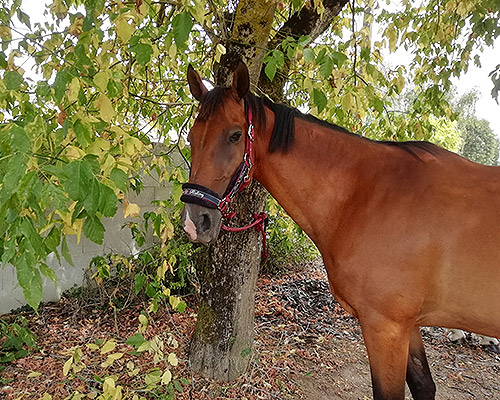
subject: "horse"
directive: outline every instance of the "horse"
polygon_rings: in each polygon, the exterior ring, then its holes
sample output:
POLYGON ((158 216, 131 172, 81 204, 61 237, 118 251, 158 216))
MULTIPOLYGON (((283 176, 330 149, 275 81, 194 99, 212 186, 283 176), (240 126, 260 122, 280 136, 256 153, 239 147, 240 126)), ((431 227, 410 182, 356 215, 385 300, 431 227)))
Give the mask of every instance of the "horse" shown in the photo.
POLYGON ((191 147, 192 161, 189 182, 184 185, 182 199, 185 203, 181 223, 192 241, 210 243, 218 237, 222 218, 234 193, 253 179, 259 181, 315 243, 323 258, 331 291, 342 307, 359 320, 369 360, 374 400, 404 400, 406 381, 414 400, 435 400, 436 387, 431 375, 420 331, 420 326, 438 326, 463 329, 494 337, 500 336, 500 245, 495 241, 500 239, 500 168, 476 164, 428 142, 412 142, 374 141, 286 106, 252 94, 249 90, 248 68, 240 61, 233 73, 233 83, 227 87, 218 86, 208 91, 197 72, 189 65, 187 79, 191 93, 200 103, 197 115, 188 136, 191 147))

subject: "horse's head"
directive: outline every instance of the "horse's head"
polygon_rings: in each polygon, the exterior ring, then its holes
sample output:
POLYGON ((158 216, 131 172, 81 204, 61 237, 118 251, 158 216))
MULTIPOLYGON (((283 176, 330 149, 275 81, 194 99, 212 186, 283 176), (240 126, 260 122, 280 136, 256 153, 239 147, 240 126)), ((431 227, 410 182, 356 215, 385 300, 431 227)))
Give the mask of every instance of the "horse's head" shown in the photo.
POLYGON ((248 183, 248 175, 250 168, 242 160, 247 159, 248 147, 247 131, 248 125, 245 111, 244 98, 249 90, 249 76, 247 67, 241 61, 234 72, 232 88, 216 87, 209 92, 198 73, 189 65, 187 77, 192 95, 200 102, 198 114, 188 136, 191 147, 192 162, 189 183, 184 185, 182 200, 186 203, 182 215, 182 222, 184 229, 192 241, 207 243, 214 241, 218 236, 221 225, 222 213, 233 194, 244 184, 248 183))

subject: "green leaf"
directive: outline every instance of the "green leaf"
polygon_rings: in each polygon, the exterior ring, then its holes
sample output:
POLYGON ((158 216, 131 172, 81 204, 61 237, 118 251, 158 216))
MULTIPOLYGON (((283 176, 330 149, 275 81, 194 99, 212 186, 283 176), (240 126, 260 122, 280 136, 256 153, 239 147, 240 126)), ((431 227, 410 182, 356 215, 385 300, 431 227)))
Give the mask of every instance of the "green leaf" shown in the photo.
POLYGON ((137 333, 128 338, 127 342, 126 340, 126 344, 128 344, 132 346, 136 349, 138 349, 146 340, 142 334, 138 333, 137 333))
POLYGON ((184 45, 188 38, 191 30, 193 26, 193 21, 191 15, 186 12, 178 14, 174 17, 172 21, 174 40, 178 48, 180 48, 184 45))
POLYGON ((117 208, 118 199, 113 190, 109 187, 101 183, 100 184, 100 188, 99 205, 98 210, 106 217, 112 217, 116 214, 117 208))
POLYGON ((17 260, 16 265, 16 269, 18 281, 23 290, 24 295, 27 302, 33 309, 37 310, 42 298, 42 281, 40 273, 34 262, 34 259, 32 249, 25 248, 24 251, 17 260))
POLYGON ((139 64, 144 65, 150 61, 151 60, 151 56, 153 52, 153 49, 151 45, 144 43, 138 43, 138 44, 130 48, 130 49, 135 55, 136 59, 139 64))
POLYGON ((29 240, 31 247, 35 252, 36 255, 41 258, 46 256, 46 250, 42 238, 33 225, 31 218, 23 217, 21 224, 22 230, 26 239, 29 240))
POLYGON ((60 104, 65 94, 66 88, 68 84, 72 79, 71 73, 67 70, 63 69, 58 72, 56 76, 55 80, 53 84, 54 92, 54 99, 56 104, 60 104))
POLYGON ((271 59, 267 64, 265 68, 265 73, 266 75, 269 79, 271 81, 273 80, 277 70, 276 61, 273 59, 271 59))
POLYGON ((181 300, 178 305, 177 304, 176 311, 177 311, 181 313, 184 313, 187 306, 186 302, 185 302, 181 300))
POLYGON ((20 22, 26 25, 27 26, 31 29, 30 19, 28 15, 19 9, 17 11, 17 16, 20 22))
POLYGON ((7 90, 18 90, 23 82, 23 77, 16 71, 9 71, 5 73, 4 80, 5 85, 7 90))
POLYGON ((83 231, 86 237, 90 240, 98 244, 102 244, 103 242, 105 229, 101 222, 97 217, 87 216, 85 219, 83 226, 83 231))
POLYGON ((30 141, 25 131, 22 127, 16 125, 12 125, 9 131, 8 135, 9 143, 12 147, 13 151, 18 152, 27 153, 30 149, 30 141))
POLYGON ((90 185, 86 191, 86 196, 83 202, 85 209, 89 215, 94 216, 99 211, 100 193, 100 183, 94 178, 92 180, 90 185))
POLYGON ((82 123, 80 119, 78 119, 74 122, 73 127, 74 131, 78 142, 79 142, 82 147, 87 147, 90 143, 92 139, 92 133, 90 127, 87 125, 82 123))
POLYGON ((305 63, 306 62, 310 62, 314 61, 315 56, 314 51, 313 49, 309 48, 305 48, 303 51, 303 55, 305 63))
POLYGON ((320 65, 320 72, 324 79, 328 79, 332 73, 334 64, 333 60, 330 56, 326 55, 322 60, 322 61, 320 65))
POLYGON ((21 179, 25 172, 26 167, 25 162, 25 156, 22 154, 14 154, 10 159, 8 163, 7 171, 3 178, 3 185, 0 192, 3 199, 5 199, 17 190, 21 179))
POLYGON ((127 192, 128 190, 128 175, 122 170, 118 168, 114 168, 111 172, 110 174, 110 178, 115 184, 117 188, 123 192, 127 192))
POLYGON ((61 247, 61 252, 66 262, 72 266, 74 266, 70 251, 68 246, 67 241, 65 236, 63 236, 61 247))
POLYGON ((49 233, 44 239, 44 243, 47 248, 50 252, 55 252, 60 243, 61 239, 61 233, 60 229, 56 226, 53 226, 49 233))
POLYGON ((318 109, 319 114, 326 106, 327 104, 327 99, 324 93, 323 92, 316 89, 313 89, 313 102, 316 106, 318 109))
POLYGON ((76 201, 84 201, 96 180, 92 172, 92 168, 90 163, 84 160, 80 160, 65 164, 64 171, 68 178, 64 183, 64 187, 70 197, 76 201))
POLYGON ((251 354, 252 350, 252 348, 246 348, 242 350, 240 354, 241 357, 244 358, 251 354))
POLYGON ((347 61, 348 57, 343 53, 336 51, 332 51, 330 54, 337 67, 340 67, 347 61))
POLYGON ((107 86, 108 94, 110 98, 113 98, 121 94, 122 94, 123 90, 121 83, 115 80, 110 79, 108 82, 107 86))
MULTIPOLYGON (((74 52, 78 60, 79 67, 87 66, 91 66, 92 65, 92 61, 90 59, 86 54, 85 47, 81 44, 79 44, 75 46, 74 52)), ((83 68, 80 69, 84 70, 83 68)))
POLYGON ((53 282, 54 286, 57 286, 57 282, 58 282, 57 276, 53 269, 52 269, 42 262, 41 264, 40 262, 40 270, 42 274, 53 282))

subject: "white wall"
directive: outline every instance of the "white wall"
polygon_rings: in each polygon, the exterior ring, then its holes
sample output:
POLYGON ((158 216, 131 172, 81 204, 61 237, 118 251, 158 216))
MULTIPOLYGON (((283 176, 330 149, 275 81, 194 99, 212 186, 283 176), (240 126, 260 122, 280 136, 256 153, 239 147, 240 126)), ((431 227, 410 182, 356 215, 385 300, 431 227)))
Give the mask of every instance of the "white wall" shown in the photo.
MULTIPOLYGON (((74 266, 69 266, 61 256, 61 263, 51 254, 45 263, 56 272, 58 279, 58 285, 56 289, 50 280, 44 278, 43 291, 43 302, 58 301, 64 291, 75 286, 80 287, 84 282, 84 275, 92 258, 99 255, 103 256, 110 253, 116 253, 126 255, 135 254, 138 250, 128 228, 122 228, 125 223, 131 221, 130 217, 126 220, 123 216, 123 208, 121 204, 114 218, 103 218, 103 223, 106 229, 104 240, 101 246, 86 239, 82 233, 81 243, 77 243, 76 236, 67 237, 68 246, 71 254, 74 266)), ((18 286, 15 268, 11 265, 0 265, 0 314, 7 313, 26 304, 22 289, 18 286)), ((138 204, 141 209, 141 217, 145 211, 154 211, 157 207, 151 204, 153 200, 167 200, 171 193, 171 185, 163 183, 159 185, 156 179, 146 175, 143 179, 144 188, 138 197, 132 193, 127 194, 127 199, 132 203, 138 204)))

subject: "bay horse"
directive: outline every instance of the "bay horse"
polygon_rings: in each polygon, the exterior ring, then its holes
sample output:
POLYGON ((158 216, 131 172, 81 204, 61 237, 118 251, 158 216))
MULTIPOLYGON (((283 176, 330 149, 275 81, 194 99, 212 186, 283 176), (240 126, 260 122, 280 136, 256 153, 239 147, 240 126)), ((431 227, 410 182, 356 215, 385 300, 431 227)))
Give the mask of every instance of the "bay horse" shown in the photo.
POLYGON ((216 240, 221 226, 221 217, 235 190, 239 190, 252 178, 260 182, 314 242, 322 255, 332 293, 343 308, 359 319, 369 359, 374 400, 404 400, 405 379, 415 400, 435 399, 436 388, 429 370, 419 326, 436 326, 464 329, 490 336, 500 337, 500 168, 479 165, 427 142, 382 142, 370 140, 291 108, 250 94, 248 69, 241 61, 234 72, 232 86, 207 89, 198 74, 190 65, 187 76, 191 93, 200 103, 198 114, 188 137, 191 144, 192 162, 189 183, 184 185, 182 225, 192 241, 209 242, 216 240))

